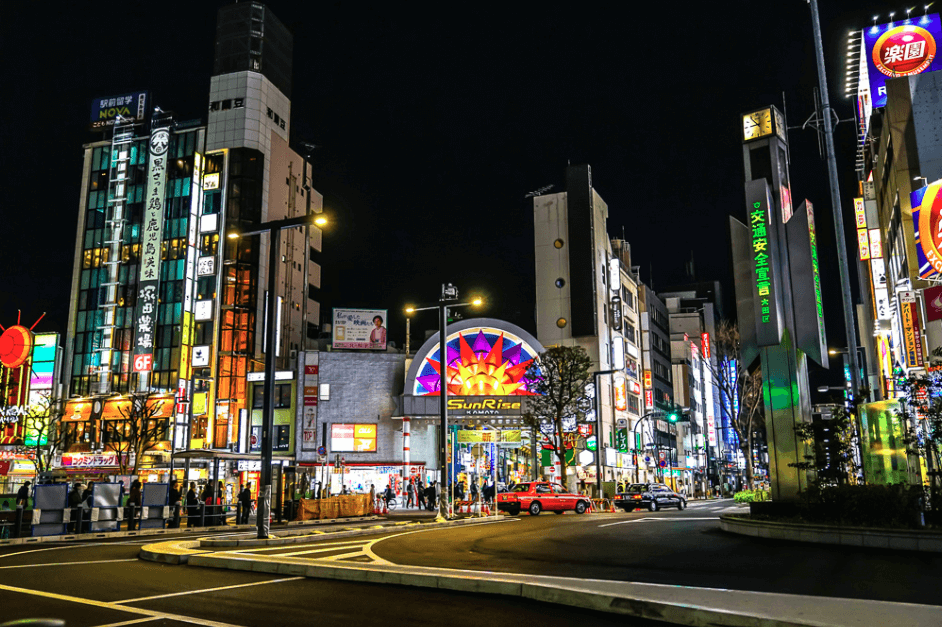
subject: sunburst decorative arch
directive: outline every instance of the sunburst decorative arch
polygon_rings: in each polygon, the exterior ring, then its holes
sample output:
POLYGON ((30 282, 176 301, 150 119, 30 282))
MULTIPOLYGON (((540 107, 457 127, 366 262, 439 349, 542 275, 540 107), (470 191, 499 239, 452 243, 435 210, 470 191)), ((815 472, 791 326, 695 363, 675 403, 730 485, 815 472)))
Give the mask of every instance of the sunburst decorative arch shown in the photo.
MULTIPOLYGON (((494 319, 470 319, 449 326, 446 344, 446 379, 449 394, 457 396, 524 396, 537 394, 533 390, 534 381, 526 377, 527 371, 543 348, 530 334, 515 325, 494 319)), ((409 372, 407 390, 416 396, 440 396, 442 360, 439 348, 439 337, 436 333, 419 350, 409 372)))

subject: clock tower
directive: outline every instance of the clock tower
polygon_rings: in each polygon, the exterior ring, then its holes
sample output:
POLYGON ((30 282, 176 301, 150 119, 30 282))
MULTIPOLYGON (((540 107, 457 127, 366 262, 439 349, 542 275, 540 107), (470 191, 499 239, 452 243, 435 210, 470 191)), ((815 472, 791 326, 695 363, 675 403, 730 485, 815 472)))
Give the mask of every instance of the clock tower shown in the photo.
POLYGON ((789 465, 804 461, 805 445, 795 432, 795 424, 812 419, 807 370, 807 357, 828 367, 812 204, 806 200, 796 210, 793 206, 786 127, 783 115, 772 105, 740 115, 745 176, 746 224, 731 217, 731 229, 739 326, 742 349, 742 367, 752 369, 757 360, 761 362, 772 497, 774 501, 793 501, 808 484, 808 474, 789 465))

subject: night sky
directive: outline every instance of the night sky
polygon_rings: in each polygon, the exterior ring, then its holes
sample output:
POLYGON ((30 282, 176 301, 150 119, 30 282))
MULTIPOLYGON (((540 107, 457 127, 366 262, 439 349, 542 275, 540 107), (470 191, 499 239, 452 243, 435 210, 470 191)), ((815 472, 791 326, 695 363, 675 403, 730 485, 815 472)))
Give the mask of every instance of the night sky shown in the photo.
MULTIPOLYGON (((812 88, 817 84, 809 6, 804 1, 736 2, 627 4, 613 13, 589 4, 566 2, 425 5, 422 10, 391 4, 271 2, 267 4, 294 34, 292 142, 312 142, 315 184, 334 223, 325 237, 322 307, 389 308, 391 341, 404 340, 403 306, 435 302, 442 282, 454 282, 464 295, 483 293, 491 304, 485 313, 534 330, 533 216, 526 193, 551 184, 563 192, 566 163, 590 163, 595 188, 610 207, 609 232, 632 243, 633 262, 657 291, 686 280, 685 262, 693 256, 698 280, 720 280, 732 303, 727 215, 744 218, 743 171, 739 113, 786 99, 790 126, 800 125, 812 111, 812 88)), ((217 11, 222 1, 158 3, 86 4, 13 3, 5 8, 0 34, 5 80, 0 119, 3 242, 0 248, 0 325, 14 324, 19 308, 27 325, 48 312, 38 330, 66 331, 84 143, 101 138, 86 130, 92 98, 149 89, 153 103, 183 119, 205 118, 217 11)), ((811 130, 790 132, 794 205, 809 197, 816 209, 830 346, 845 346, 826 168, 811 130)), ((832 101, 841 118, 853 117, 852 101, 842 97, 846 34, 895 9, 901 16, 907 7, 871 2, 822 2, 822 20, 832 101)), ((853 122, 846 122, 836 132, 844 209, 850 212, 855 191, 853 122)), ((432 314, 417 319, 414 342, 437 323, 432 314)), ((856 242, 847 240, 852 263, 856 242)))

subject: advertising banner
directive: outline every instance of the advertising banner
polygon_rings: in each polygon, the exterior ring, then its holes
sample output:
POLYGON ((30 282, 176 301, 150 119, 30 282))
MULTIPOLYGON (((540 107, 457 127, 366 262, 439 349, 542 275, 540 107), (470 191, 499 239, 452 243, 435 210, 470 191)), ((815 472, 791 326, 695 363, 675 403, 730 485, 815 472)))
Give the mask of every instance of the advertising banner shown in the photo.
POLYGON ((615 406, 616 410, 623 411, 627 410, 627 392, 626 379, 623 377, 616 377, 614 385, 615 406))
POLYGON ((377 436, 377 425, 372 423, 331 424, 331 452, 376 452, 377 436))
POLYGON ((942 187, 942 180, 937 180, 926 186, 911 192, 911 203, 915 237, 918 269, 920 278, 934 278, 942 274, 942 232, 942 196, 939 191, 942 187))
POLYGON ((115 96, 94 99, 91 106, 90 125, 92 129, 98 129, 113 125, 119 115, 129 120, 144 120, 147 116, 147 102, 148 92, 131 92, 115 96))
POLYGON ((884 259, 871 259, 871 286, 873 290, 875 313, 878 320, 890 320, 892 317, 892 305, 886 283, 886 273, 884 259))
POLYGON ((386 328, 387 310, 359 309, 335 309, 333 311, 332 338, 332 345, 334 349, 351 349, 386 350, 387 344, 387 332, 386 328))
POLYGON ((141 260, 138 299, 135 309, 135 319, 134 372, 143 372, 152 370, 152 358, 154 351, 154 332, 158 309, 159 268, 161 259, 162 233, 167 166, 166 161, 170 138, 168 128, 157 128, 152 131, 149 142, 149 161, 147 173, 143 221, 141 239, 141 260))
POLYGON ((498 443, 502 445, 522 444, 522 432, 519 430, 501 430, 501 431, 490 429, 465 429, 457 431, 457 444, 464 444, 498 443))
POLYGON ((860 198, 854 198, 854 208, 856 227, 859 229, 865 229, 867 225, 864 201, 862 197, 860 198))
POLYGON ((923 290, 923 296, 925 305, 926 317, 927 322, 942 320, 942 286, 937 286, 923 290))
POLYGON ((922 341, 922 336, 917 299, 915 291, 903 291, 898 294, 904 345, 906 365, 909 369, 924 368, 924 363, 922 341))
POLYGON ((910 76, 942 68, 938 58, 937 46, 942 36, 939 14, 936 13, 874 26, 863 31, 863 46, 862 51, 866 65, 871 98, 873 108, 885 107, 887 102, 886 81, 891 78, 910 76))

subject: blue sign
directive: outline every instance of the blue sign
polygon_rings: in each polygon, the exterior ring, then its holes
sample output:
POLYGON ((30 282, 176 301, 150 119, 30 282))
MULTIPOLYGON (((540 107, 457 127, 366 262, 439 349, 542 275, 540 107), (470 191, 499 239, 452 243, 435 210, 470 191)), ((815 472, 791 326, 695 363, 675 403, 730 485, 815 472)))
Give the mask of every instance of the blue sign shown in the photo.
POLYGON ((927 15, 874 26, 863 31, 864 37, 863 53, 866 61, 870 90, 871 104, 873 108, 884 107, 887 101, 886 79, 916 75, 924 72, 942 69, 942 63, 938 59, 937 47, 942 40, 942 25, 938 14, 927 15))
POLYGON ((120 95, 94 99, 92 103, 90 119, 91 127, 95 129, 113 125, 119 115, 126 119, 139 121, 147 119, 147 108, 148 92, 131 92, 120 95))
POLYGON ((320 445, 317 449, 317 454, 323 456, 327 454, 327 452, 326 447, 320 445))

